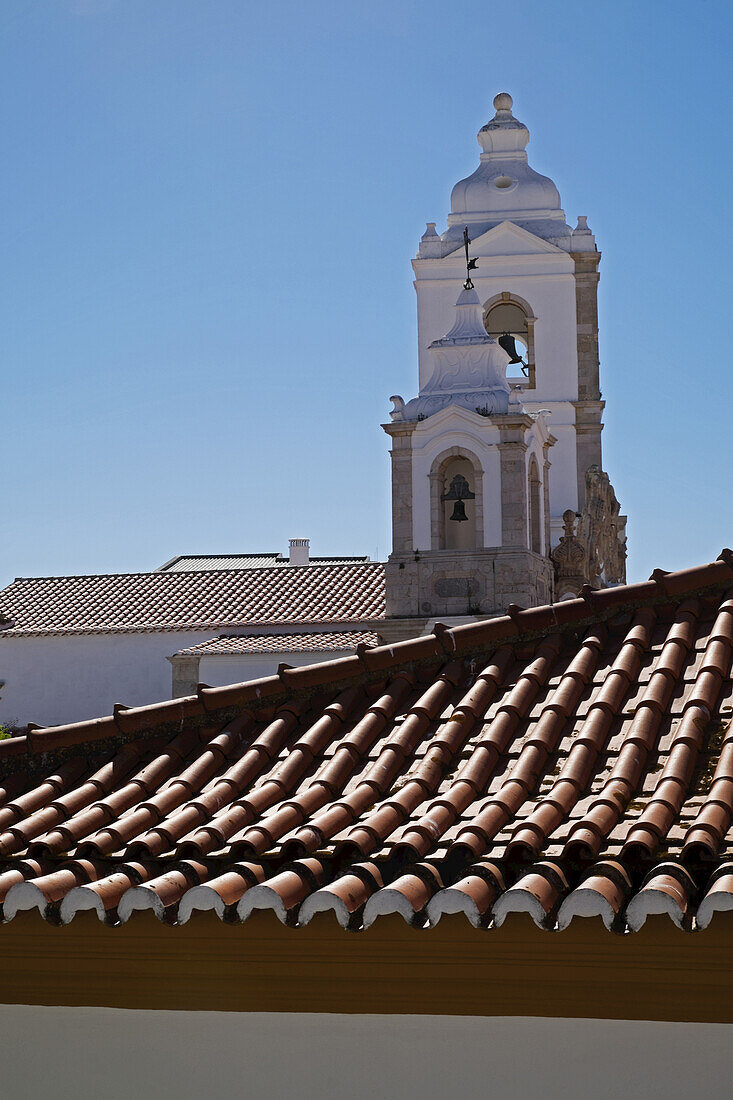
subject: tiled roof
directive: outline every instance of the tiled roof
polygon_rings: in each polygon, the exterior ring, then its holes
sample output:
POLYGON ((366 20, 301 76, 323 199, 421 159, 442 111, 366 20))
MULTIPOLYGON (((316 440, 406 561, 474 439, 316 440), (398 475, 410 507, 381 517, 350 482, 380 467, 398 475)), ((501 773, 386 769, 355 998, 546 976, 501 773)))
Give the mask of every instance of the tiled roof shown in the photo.
POLYGON ((211 629, 282 623, 356 622, 381 618, 384 613, 384 567, 380 562, 342 566, 306 567, 198 572, 166 572, 17 579, 0 593, 0 635, 37 635, 211 629), (9 620, 12 626, 3 628, 2 620, 9 620))
MULTIPOLYGON (((272 567, 291 567, 289 559, 280 553, 267 553, 261 554, 227 555, 179 555, 162 566, 157 570, 168 572, 210 570, 246 569, 272 567)), ((369 561, 368 556, 354 556, 336 557, 311 557, 308 563, 310 567, 324 565, 364 564, 369 561)))
POLYGON ((378 636, 375 632, 363 631, 340 631, 342 632, 239 635, 224 635, 181 650, 176 656, 214 656, 246 654, 312 652, 345 650, 354 651, 359 644, 371 647, 378 645, 378 636))
POLYGON ((347 929, 365 929, 383 914, 397 913, 416 927, 428 927, 453 913, 479 927, 497 927, 515 912, 528 913, 542 928, 563 929, 570 921, 599 915, 610 930, 637 930, 652 913, 665 913, 683 929, 705 927, 719 910, 733 908, 733 681, 733 554, 726 550, 718 561, 680 573, 656 572, 648 583, 585 592, 581 598, 449 629, 437 625, 433 634, 300 668, 245 684, 200 689, 194 697, 133 709, 117 708, 112 718, 42 730, 0 743, 0 904, 5 921, 22 909, 38 908, 50 922, 67 922, 83 908, 113 925, 149 908, 162 920, 182 923, 211 908, 224 920, 243 921, 255 909, 269 909, 291 926, 334 917, 347 929))

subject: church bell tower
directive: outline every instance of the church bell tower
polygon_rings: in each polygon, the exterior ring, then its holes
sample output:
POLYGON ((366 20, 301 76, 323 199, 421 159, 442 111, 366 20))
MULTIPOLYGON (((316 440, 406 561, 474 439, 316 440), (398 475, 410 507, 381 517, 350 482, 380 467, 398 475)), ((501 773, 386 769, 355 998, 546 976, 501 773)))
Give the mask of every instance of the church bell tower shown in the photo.
POLYGON ((511 603, 527 607, 576 595, 584 584, 600 587, 625 581, 625 521, 601 461, 602 402, 599 381, 597 289, 600 253, 584 216, 573 230, 566 222, 555 183, 529 167, 526 150, 530 131, 512 114, 512 97, 502 92, 494 98, 495 116, 477 133, 481 152, 478 168, 453 188, 446 231, 438 235, 435 223, 428 223, 413 264, 418 311, 419 393, 409 402, 394 396, 390 423, 382 426, 391 438, 393 546, 387 567, 387 638, 413 634, 418 623, 501 614, 511 603))

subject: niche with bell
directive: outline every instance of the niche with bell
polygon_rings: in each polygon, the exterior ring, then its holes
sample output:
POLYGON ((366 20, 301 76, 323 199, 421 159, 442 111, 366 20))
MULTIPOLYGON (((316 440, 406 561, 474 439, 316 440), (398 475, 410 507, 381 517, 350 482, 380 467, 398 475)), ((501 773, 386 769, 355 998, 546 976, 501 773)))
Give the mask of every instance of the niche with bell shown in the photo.
POLYGON ((499 300, 490 305, 485 314, 484 321, 487 332, 493 336, 510 357, 507 373, 509 378, 526 378, 530 389, 535 386, 534 344, 534 328, 535 318, 527 314, 520 304, 510 300, 509 292, 504 292, 499 300))
POLYGON ((443 511, 443 527, 446 549, 471 549, 476 547, 476 511, 474 485, 474 471, 471 463, 466 458, 456 457, 450 461, 444 472, 444 488, 440 498, 443 511))

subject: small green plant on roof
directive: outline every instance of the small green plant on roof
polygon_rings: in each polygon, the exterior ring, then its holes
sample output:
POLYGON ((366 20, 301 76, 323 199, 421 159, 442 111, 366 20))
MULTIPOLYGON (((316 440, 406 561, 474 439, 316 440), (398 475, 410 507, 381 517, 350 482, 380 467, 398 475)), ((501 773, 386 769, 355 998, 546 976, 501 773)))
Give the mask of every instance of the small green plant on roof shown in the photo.
POLYGON ((0 725, 0 741, 10 738, 12 734, 11 730, 7 727, 1 724, 0 725))

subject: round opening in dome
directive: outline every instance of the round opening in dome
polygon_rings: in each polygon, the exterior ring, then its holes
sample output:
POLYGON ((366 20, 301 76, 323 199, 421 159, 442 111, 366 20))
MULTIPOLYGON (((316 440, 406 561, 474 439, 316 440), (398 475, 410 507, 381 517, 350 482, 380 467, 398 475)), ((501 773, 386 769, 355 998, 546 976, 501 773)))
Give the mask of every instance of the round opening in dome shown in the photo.
POLYGON ((495 187, 499 189, 507 189, 511 187, 514 181, 511 177, 505 176, 500 176, 495 178, 494 183, 495 187))

